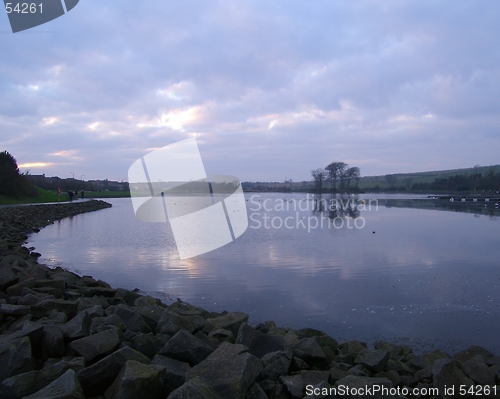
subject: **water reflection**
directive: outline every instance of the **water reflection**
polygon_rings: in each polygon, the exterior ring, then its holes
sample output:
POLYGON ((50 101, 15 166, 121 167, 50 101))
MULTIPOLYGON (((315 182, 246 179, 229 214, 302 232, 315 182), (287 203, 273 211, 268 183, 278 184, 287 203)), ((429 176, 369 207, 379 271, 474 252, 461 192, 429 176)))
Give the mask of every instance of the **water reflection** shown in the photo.
POLYGON ((237 240, 215 251, 181 261, 168 224, 143 223, 137 220, 127 199, 111 200, 113 208, 64 220, 32 236, 30 241, 51 265, 60 262, 69 269, 105 280, 116 287, 135 288, 167 298, 181 298, 196 305, 215 310, 241 310, 250 314, 252 323, 271 319, 284 326, 301 327, 309 326, 325 330, 339 339, 348 338, 364 339, 371 342, 378 338, 402 340, 405 336, 423 348, 436 342, 440 344, 454 342, 453 351, 475 342, 500 353, 500 345, 494 333, 500 328, 500 274, 497 249, 500 244, 500 224, 492 222, 470 204, 456 204, 423 198, 411 201, 403 197, 378 199, 378 206, 369 195, 352 197, 261 194, 257 197, 247 194, 250 228, 237 240), (343 227, 331 227, 319 225, 322 219, 344 221, 343 227), (351 227, 361 220, 365 220, 363 228, 351 227))

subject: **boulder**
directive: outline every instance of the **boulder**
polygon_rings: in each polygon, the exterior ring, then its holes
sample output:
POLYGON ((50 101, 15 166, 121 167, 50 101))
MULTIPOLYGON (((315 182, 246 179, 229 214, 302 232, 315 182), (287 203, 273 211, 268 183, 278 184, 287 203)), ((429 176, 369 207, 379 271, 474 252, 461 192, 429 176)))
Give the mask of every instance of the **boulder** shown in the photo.
POLYGON ((105 391, 113 382, 116 378, 118 374, 128 360, 134 360, 146 364, 150 364, 151 362, 146 356, 128 347, 123 347, 97 362, 85 368, 77 373, 77 376, 85 393, 89 397, 103 395, 105 391))
POLYGON ((491 372, 483 356, 481 355, 477 355, 462 363, 462 368, 463 372, 473 380, 476 384, 483 385, 487 385, 491 386, 495 385, 495 381, 494 376, 491 372))
POLYGON ((144 320, 138 313, 124 305, 116 305, 114 313, 120 317, 128 329, 134 332, 140 332, 146 334, 152 332, 151 328, 148 326, 144 320))
POLYGON ((69 369, 60 377, 48 385, 46 387, 31 395, 24 397, 24 399, 86 399, 78 380, 73 370, 69 369))
POLYGON ((203 329, 204 332, 209 333, 215 330, 220 329, 224 329, 232 331, 235 336, 237 336, 240 325, 247 322, 249 316, 242 312, 230 312, 222 316, 211 318, 206 319, 204 328, 203 329))
POLYGON ((0 315, 3 315, 7 317, 18 317, 29 314, 31 313, 31 309, 30 306, 18 305, 4 304, 0 304, 0 315))
POLYGON ((85 358, 86 362, 89 362, 95 359, 96 357, 106 355, 112 352, 118 345, 120 341, 118 333, 116 329, 112 329, 73 341, 69 345, 71 349, 81 356, 85 358))
POLYGON ((500 357, 495 355, 486 349, 479 346, 474 345, 463 351, 456 353, 453 358, 463 364, 465 362, 475 356, 479 355, 483 357, 485 361, 488 366, 495 365, 500 365, 500 357))
POLYGON ((70 320, 61 328, 63 333, 64 338, 69 340, 73 340, 85 337, 90 334, 90 328, 92 321, 91 317, 86 311, 82 311, 77 315, 70 320))
POLYGON ((153 363, 159 366, 164 368, 165 372, 165 378, 163 388, 163 396, 165 397, 173 391, 181 386, 185 383, 186 375, 187 372, 190 368, 189 364, 187 363, 165 357, 166 356, 156 355, 153 359, 153 363))
POLYGON ((162 389, 165 376, 165 372, 163 368, 154 364, 146 364, 132 360, 128 360, 110 387, 105 391, 105 399, 113 399, 117 398, 122 399, 160 399, 162 396, 162 389))
POLYGON ((7 339, 0 341, 0 381, 12 376, 30 371, 34 369, 34 362, 32 358, 32 346, 29 337, 25 336, 20 338, 7 340, 7 339))
POLYGON ((63 333, 60 327, 53 324, 49 324, 44 326, 44 331, 42 341, 42 353, 44 358, 58 358, 63 356, 65 352, 65 346, 63 333))
POLYGON ((215 347, 210 345, 189 333, 187 331, 181 330, 170 339, 158 353, 158 354, 188 363, 193 366, 199 363, 205 359, 214 351, 215 347))
POLYGON ((310 365, 325 365, 326 361, 326 357, 323 350, 317 341, 315 337, 301 339, 292 345, 291 348, 293 352, 293 356, 295 356, 305 361, 310 365))
POLYGON ((76 314, 78 305, 75 301, 70 301, 59 299, 46 299, 36 305, 31 306, 31 310, 32 314, 36 317, 44 317, 48 312, 53 309, 66 314, 69 319, 73 318, 76 314))
POLYGON ((132 348, 143 354, 151 359, 161 350, 164 345, 163 340, 161 340, 157 337, 151 333, 147 334, 138 333, 135 337, 132 338, 131 343, 132 348))
POLYGON ((371 370, 376 373, 384 370, 385 367, 390 356, 389 352, 379 349, 373 349, 375 350, 368 349, 364 349, 359 352, 354 360, 354 364, 361 364, 367 367, 371 370))
POLYGON ((433 386, 439 388, 440 392, 444 392, 444 386, 450 387, 452 386, 459 387, 462 385, 468 388, 475 383, 463 373, 459 366, 459 362, 452 359, 439 359, 434 362, 432 369, 433 375, 433 386))
POLYGON ((162 315, 157 325, 156 332, 159 333, 168 334, 172 336, 181 330, 184 330, 190 333, 194 333, 198 326, 187 316, 182 316, 173 311, 165 310, 162 315))
POLYGON ((195 399, 223 399, 223 397, 218 394, 206 381, 199 377, 194 377, 183 385, 174 391, 169 395, 167 399, 186 399, 190 398, 195 399))
POLYGON ((235 343, 244 345, 248 347, 250 353, 259 358, 268 353, 283 350, 285 347, 285 342, 282 336, 270 336, 254 329, 246 323, 241 323, 235 343))
POLYGON ((282 376, 280 379, 282 383, 286 388, 288 392, 292 398, 297 399, 302 398, 304 393, 305 385, 301 375, 299 373, 298 375, 286 376, 282 376))
POLYGON ((200 377, 208 381, 215 391, 225 398, 244 399, 247 391, 254 382, 256 378, 262 370, 262 366, 259 360, 254 356, 247 352, 248 348, 238 344, 231 344, 224 342, 211 354, 203 361, 187 372, 186 377, 188 381, 192 378, 196 377, 200 377))
POLYGON ((268 353, 261 358, 261 362, 263 366, 263 369, 260 374, 259 379, 270 379, 277 380, 281 376, 287 375, 290 368, 291 360, 293 355, 288 351, 277 351, 275 352, 268 353))

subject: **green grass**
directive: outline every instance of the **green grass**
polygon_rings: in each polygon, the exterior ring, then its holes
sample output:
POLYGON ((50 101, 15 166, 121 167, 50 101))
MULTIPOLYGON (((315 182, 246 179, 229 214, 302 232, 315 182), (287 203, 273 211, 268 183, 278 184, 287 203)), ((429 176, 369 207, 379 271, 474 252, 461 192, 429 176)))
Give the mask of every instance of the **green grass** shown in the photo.
MULTIPOLYGON (((0 205, 22 204, 33 203, 39 203, 56 202, 58 201, 58 197, 56 193, 36 187, 37 193, 37 197, 26 197, 14 198, 2 195, 0 195, 0 205)), ((65 201, 65 197, 60 199, 65 201)))

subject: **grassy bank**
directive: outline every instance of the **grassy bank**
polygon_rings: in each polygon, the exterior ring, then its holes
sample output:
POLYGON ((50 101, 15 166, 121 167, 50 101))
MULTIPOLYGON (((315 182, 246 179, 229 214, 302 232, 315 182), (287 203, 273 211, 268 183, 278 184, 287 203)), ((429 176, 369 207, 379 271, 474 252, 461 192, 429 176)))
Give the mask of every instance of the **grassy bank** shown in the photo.
POLYGON ((25 196, 25 197, 14 198, 2 195, 0 195, 0 205, 22 204, 33 203, 39 203, 56 202, 58 201, 58 197, 56 193, 36 187, 35 187, 37 191, 37 195, 34 197, 29 197, 25 196))

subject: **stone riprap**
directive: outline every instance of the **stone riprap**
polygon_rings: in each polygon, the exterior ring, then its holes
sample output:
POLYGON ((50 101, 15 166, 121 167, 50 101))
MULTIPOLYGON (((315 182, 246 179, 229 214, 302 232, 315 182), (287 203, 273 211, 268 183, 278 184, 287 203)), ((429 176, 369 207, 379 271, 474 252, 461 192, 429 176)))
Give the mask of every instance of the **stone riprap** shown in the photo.
POLYGON ((371 348, 366 343, 352 340, 340 343, 323 332, 308 328, 297 330, 278 327, 271 321, 253 327, 248 324, 248 315, 241 312, 211 312, 179 301, 169 305, 149 296, 142 296, 138 292, 117 288, 88 276, 80 276, 60 268, 52 269, 37 262, 39 254, 23 246, 27 234, 61 218, 110 206, 98 200, 80 203, 8 208, 0 210, 0 398, 125 398, 156 399, 160 398, 241 399, 332 397, 324 394, 331 388, 365 389, 371 387, 393 389, 388 396, 377 392, 371 396, 362 394, 336 397, 403 397, 401 388, 419 388, 421 392, 433 388, 439 388, 439 394, 415 395, 410 397, 458 397, 458 387, 489 387, 491 394, 500 382, 500 358, 481 347, 474 346, 452 356, 438 350, 416 356, 410 347, 378 341, 371 348), (444 389, 452 386, 456 388, 454 395, 444 389))

